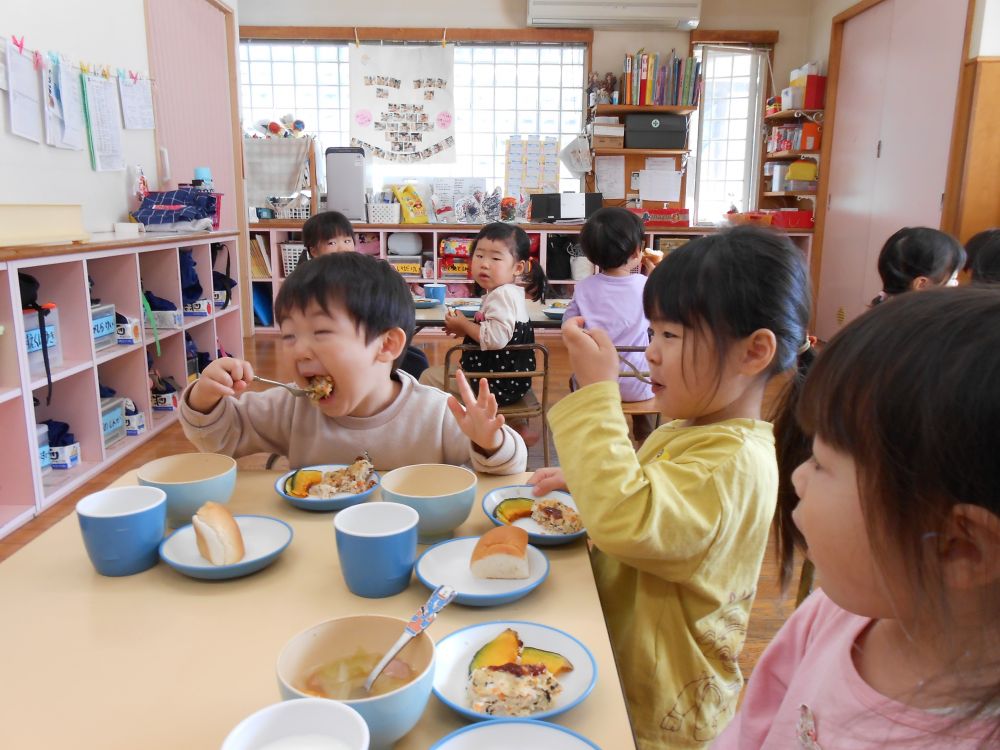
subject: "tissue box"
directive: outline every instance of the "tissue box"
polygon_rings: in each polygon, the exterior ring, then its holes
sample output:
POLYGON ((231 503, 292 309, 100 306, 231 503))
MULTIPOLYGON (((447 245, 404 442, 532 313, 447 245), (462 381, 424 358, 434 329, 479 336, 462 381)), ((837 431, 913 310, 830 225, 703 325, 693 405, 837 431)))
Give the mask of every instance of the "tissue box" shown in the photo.
POLYGON ((129 345, 141 343, 141 331, 140 324, 138 319, 129 318, 126 316, 127 323, 120 323, 116 324, 117 343, 120 345, 129 345))
POLYGON ((66 446, 50 447, 50 468, 64 470, 72 468, 78 465, 80 460, 80 445, 78 442, 66 446))
POLYGON ((48 473, 51 469, 51 463, 50 450, 48 442, 48 426, 45 424, 36 424, 36 433, 39 462, 42 473, 48 473))
POLYGON ((213 302, 208 299, 200 299, 195 302, 190 304, 183 305, 183 313, 185 316, 206 317, 212 314, 213 310, 213 302))
POLYGON ((173 411, 179 408, 179 394, 176 392, 163 394, 151 394, 152 409, 155 411, 173 411))
POLYGON ((447 238, 442 238, 439 244, 439 256, 469 257, 473 238, 469 237, 449 237, 447 238))
POLYGON ((142 434, 146 428, 144 413, 140 411, 132 415, 125 414, 125 422, 126 434, 130 436, 136 436, 142 434))
POLYGON ((95 350, 102 350, 116 344, 117 340, 115 307, 112 303, 91 306, 92 335, 94 342, 95 350))
POLYGON ((782 102, 782 110, 799 109, 804 108, 805 93, 805 89, 801 87, 789 87, 782 90, 781 94, 782 102))
POLYGON ((101 398, 102 432, 104 445, 106 449, 126 436, 124 399, 120 397, 101 398))
MULTIPOLYGON (((179 329, 183 328, 183 312, 174 310, 176 311, 153 311, 152 316, 158 330, 159 329, 179 329)), ((147 319, 147 328, 151 328, 147 319)))

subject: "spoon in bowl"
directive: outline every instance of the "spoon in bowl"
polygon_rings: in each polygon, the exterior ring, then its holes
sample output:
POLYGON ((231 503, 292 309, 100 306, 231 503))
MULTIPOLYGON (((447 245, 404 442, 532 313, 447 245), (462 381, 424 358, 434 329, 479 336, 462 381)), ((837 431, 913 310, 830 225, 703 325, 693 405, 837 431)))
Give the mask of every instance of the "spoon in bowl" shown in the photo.
POLYGON ((433 592, 427 601, 411 618, 398 640, 393 644, 368 676, 362 688, 364 698, 369 694, 375 681, 400 650, 412 639, 428 627, 434 620, 439 612, 456 597, 457 592, 452 586, 442 585, 433 592))

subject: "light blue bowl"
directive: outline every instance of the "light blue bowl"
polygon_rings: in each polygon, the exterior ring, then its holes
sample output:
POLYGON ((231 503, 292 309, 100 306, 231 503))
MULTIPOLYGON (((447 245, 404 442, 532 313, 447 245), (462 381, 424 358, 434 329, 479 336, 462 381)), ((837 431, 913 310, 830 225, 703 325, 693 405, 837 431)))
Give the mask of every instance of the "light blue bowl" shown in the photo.
POLYGON ((563 319, 565 312, 565 308, 561 308, 545 307, 542 311, 548 319, 559 320, 563 319))
POLYGON ((421 516, 417 528, 419 544, 429 544, 451 537, 454 530, 467 519, 475 499, 477 480, 475 473, 463 467, 444 464, 420 464, 393 469, 381 478, 382 500, 408 505, 421 516))
POLYGON ((138 469, 137 476, 140 485, 156 487, 164 491, 167 497, 167 521, 169 526, 177 527, 190 522, 191 518, 207 500, 222 504, 228 503, 235 487, 237 468, 235 460, 228 456, 210 453, 190 453, 164 457, 148 463, 138 469))
MULTIPOLYGON (((357 615, 328 620, 295 635, 285 646, 278 657, 277 676, 280 693, 284 700, 315 697, 304 691, 306 680, 311 670, 320 665, 351 656, 360 648, 369 653, 381 655, 395 642, 407 624, 406 620, 378 615, 357 615)), ((358 712, 369 726, 372 750, 388 749, 415 726, 423 714, 429 699, 435 671, 435 645, 425 631, 409 642, 397 656, 414 670, 416 677, 404 686, 385 694, 365 699, 340 701, 358 712)))
MULTIPOLYGON (((296 497, 287 493, 284 488, 286 482, 295 472, 294 470, 284 474, 276 480, 274 487, 277 494, 296 508, 311 511, 321 512, 338 511, 367 501, 378 488, 380 480, 378 472, 372 472, 376 482, 368 491, 356 494, 347 494, 325 499, 308 497, 304 498, 296 497)), ((332 464, 301 467, 306 470, 333 471, 337 469, 344 468, 345 464, 332 464)))

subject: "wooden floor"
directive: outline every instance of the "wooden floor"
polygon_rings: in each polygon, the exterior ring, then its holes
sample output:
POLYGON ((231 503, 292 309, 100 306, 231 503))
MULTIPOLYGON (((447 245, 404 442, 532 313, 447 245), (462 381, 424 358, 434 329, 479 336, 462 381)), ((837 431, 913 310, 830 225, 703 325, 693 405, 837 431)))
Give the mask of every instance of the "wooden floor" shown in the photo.
MULTIPOLYGON (((179 425, 174 424, 104 471, 100 473, 64 499, 15 532, 0 540, 0 561, 4 560, 44 531, 73 512, 76 502, 88 494, 101 489, 122 474, 155 458, 194 450, 183 434, 179 425)), ((740 661, 745 675, 749 675, 762 650, 793 609, 794 591, 781 597, 777 583, 777 569, 774 561, 773 550, 769 549, 762 569, 746 642, 740 661)), ((554 403, 568 393, 569 366, 568 357, 557 332, 539 331, 536 338, 550 349, 550 402, 554 403)), ((287 377, 276 357, 277 336, 260 335, 253 339, 245 339, 246 358, 254 363, 258 374, 287 377)), ((414 343, 424 349, 432 365, 443 363, 444 351, 455 342, 439 333, 421 332, 414 343)), ((529 450, 528 469, 535 469, 544 466, 540 442, 529 450)), ((242 458, 238 463, 242 468, 259 469, 264 467, 265 455, 242 458)))

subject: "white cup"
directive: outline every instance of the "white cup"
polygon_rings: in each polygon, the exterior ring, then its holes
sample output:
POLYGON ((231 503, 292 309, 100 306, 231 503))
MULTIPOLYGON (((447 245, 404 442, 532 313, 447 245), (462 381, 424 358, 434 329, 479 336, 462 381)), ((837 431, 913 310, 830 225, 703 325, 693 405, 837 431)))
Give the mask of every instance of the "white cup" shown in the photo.
POLYGON ((354 709, 340 702, 319 698, 303 698, 270 705, 247 717, 229 733, 220 750, 263 750, 270 747, 303 750, 314 748, 338 747, 347 750, 368 750, 370 741, 369 729, 364 720, 354 709))

